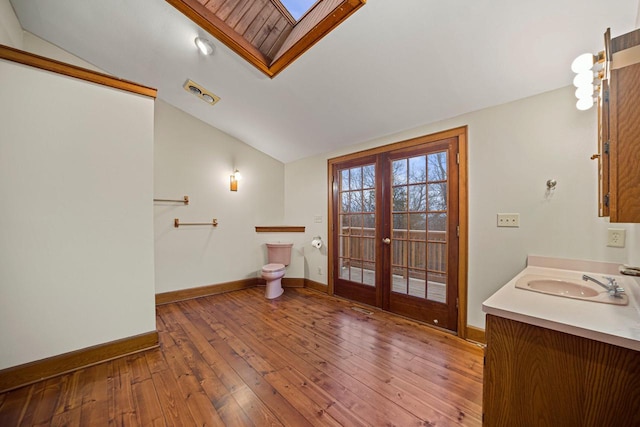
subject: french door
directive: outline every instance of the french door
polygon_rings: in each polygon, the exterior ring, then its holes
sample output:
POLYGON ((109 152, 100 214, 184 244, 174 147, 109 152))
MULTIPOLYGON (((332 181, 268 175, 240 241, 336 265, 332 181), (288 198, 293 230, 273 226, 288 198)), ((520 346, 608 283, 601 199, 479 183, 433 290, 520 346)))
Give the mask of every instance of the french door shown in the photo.
POLYGON ((374 152, 352 155, 330 160, 331 186, 331 232, 332 288, 334 294, 454 331, 458 330, 459 191, 458 136, 439 139, 424 137, 378 149, 374 152))

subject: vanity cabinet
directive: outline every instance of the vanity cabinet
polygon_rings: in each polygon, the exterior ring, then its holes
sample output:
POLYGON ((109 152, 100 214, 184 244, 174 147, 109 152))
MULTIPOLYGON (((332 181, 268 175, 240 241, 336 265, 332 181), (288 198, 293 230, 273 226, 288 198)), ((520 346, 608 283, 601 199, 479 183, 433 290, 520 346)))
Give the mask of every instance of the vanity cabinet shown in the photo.
POLYGON ((488 426, 566 426, 640 426, 640 352, 629 349, 488 314, 486 328, 487 347, 485 357, 483 400, 483 425, 488 426))
POLYGON ((605 36, 605 63, 600 93, 598 97, 599 131, 599 216, 609 216, 611 222, 640 223, 640 28, 630 33, 611 39, 608 30, 605 36))

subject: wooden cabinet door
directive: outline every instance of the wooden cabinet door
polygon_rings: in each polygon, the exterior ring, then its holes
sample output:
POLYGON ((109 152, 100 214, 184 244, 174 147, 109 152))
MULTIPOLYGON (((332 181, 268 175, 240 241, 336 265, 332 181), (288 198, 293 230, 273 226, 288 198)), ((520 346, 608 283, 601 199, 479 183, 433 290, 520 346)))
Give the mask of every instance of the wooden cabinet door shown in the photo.
POLYGON ((610 159, 609 182, 609 213, 611 222, 620 222, 635 223, 640 222, 640 63, 611 70, 610 93, 610 130, 610 138, 609 155, 610 159))

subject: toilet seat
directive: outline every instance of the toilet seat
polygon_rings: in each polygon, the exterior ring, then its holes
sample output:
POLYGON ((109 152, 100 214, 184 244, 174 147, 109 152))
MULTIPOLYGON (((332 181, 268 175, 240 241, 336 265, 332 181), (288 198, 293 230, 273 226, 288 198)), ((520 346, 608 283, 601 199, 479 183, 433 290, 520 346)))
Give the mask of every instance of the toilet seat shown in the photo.
POLYGON ((273 273, 286 270, 285 269, 285 264, 272 263, 270 264, 265 265, 262 267, 262 271, 268 273, 273 273))

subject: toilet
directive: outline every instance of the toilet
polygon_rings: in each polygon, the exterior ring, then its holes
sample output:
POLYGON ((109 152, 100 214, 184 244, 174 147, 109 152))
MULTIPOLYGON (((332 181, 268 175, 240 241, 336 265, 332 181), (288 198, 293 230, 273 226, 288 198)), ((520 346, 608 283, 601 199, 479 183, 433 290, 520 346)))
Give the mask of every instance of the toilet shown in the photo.
POLYGON ((268 263, 262 267, 261 273, 261 277, 266 280, 266 286, 265 297, 268 299, 273 299, 281 296, 284 291, 282 287, 281 281, 286 271, 286 266, 289 265, 291 257, 291 249, 294 243, 267 243, 268 263))

